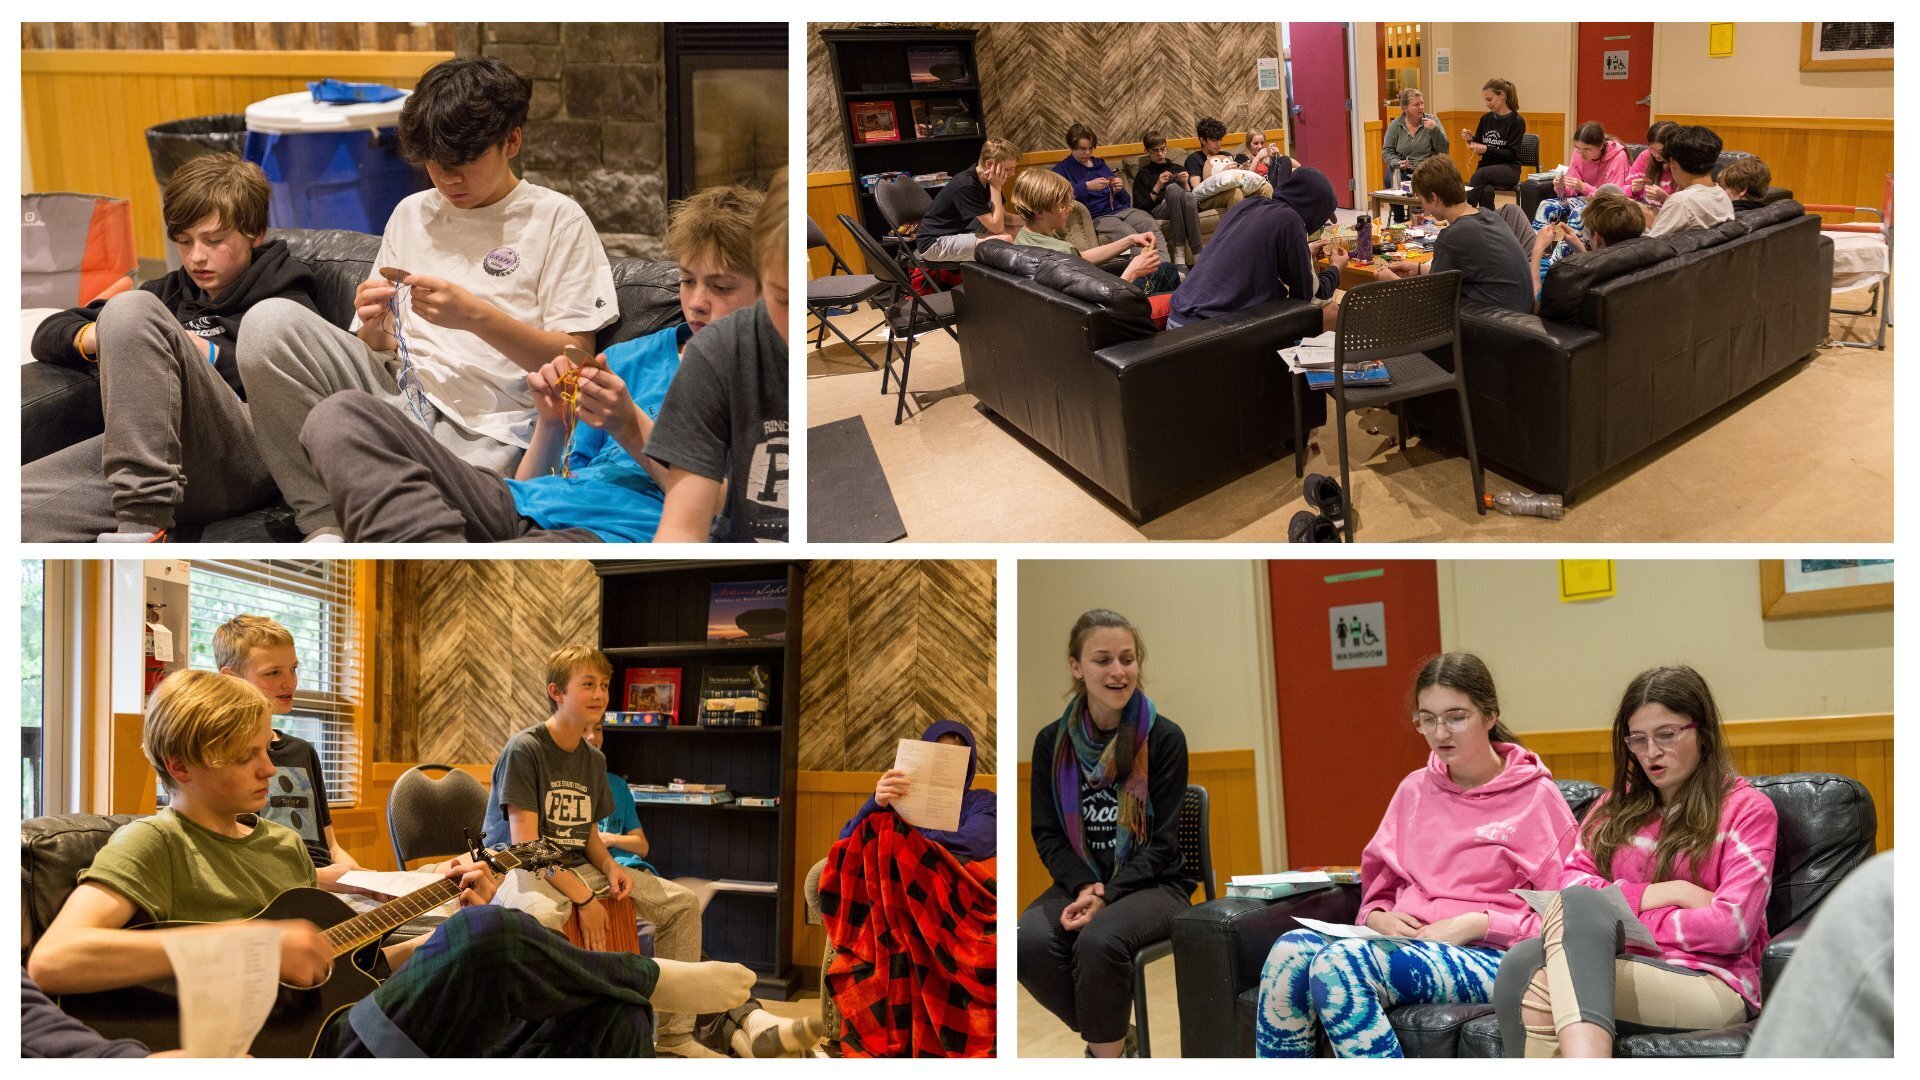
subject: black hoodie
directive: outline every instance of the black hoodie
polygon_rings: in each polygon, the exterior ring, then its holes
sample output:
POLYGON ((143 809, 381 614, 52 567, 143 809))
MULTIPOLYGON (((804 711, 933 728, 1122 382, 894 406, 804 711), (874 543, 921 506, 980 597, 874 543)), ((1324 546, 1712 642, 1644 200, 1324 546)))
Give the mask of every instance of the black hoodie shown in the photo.
MULTIPOLYGON (((211 299, 182 268, 139 288, 158 297, 187 331, 216 345, 215 369, 244 401, 246 397, 237 366, 237 338, 243 317, 257 302, 276 297, 287 298, 317 312, 314 299, 316 285, 311 269, 292 255, 284 241, 276 239, 254 248, 250 265, 219 299, 211 299)), ((97 301, 86 306, 69 309, 44 319, 34 334, 31 351, 36 359, 93 373, 96 365, 83 357, 74 343, 83 326, 97 321, 106 301, 97 301)))
POLYGON ((1199 261, 1172 296, 1172 313, 1183 325, 1216 317, 1280 298, 1304 300, 1330 296, 1340 280, 1338 271, 1330 267, 1316 276, 1307 236, 1332 219, 1336 200, 1330 182, 1316 168, 1298 168, 1283 180, 1270 199, 1250 196, 1233 205, 1223 217, 1207 247, 1208 257, 1199 261))

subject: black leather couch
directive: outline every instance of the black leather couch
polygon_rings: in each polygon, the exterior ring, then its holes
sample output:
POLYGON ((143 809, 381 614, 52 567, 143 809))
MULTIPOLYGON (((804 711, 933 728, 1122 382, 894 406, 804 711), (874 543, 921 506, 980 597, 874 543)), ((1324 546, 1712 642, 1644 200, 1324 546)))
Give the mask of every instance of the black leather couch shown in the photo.
MULTIPOLYGON (((1275 350, 1320 330, 1320 310, 1306 301, 1276 301, 1221 318, 1162 332, 1155 331, 1142 291, 1073 255, 991 241, 980 245, 974 262, 964 264, 957 301, 960 352, 967 390, 988 410, 1037 443, 1063 465, 1116 503, 1135 521, 1144 521, 1173 506, 1184 494, 1250 458, 1291 450, 1291 404, 1286 369, 1275 350)), ((1307 427, 1325 422, 1324 396, 1309 395, 1307 427)))
MULTIPOLYGON (((102 433, 104 427, 96 374, 33 360, 22 365, 22 463, 28 462, 102 433)), ((268 237, 286 239, 293 254, 312 267, 317 282, 316 308, 330 321, 344 329, 352 323, 354 290, 371 275, 380 244, 379 236, 344 230, 272 229, 268 237)), ((620 318, 600 331, 596 344, 601 349, 684 321, 679 306, 677 267, 673 262, 620 258, 610 260, 620 318)), ((207 526, 198 539, 210 541, 298 540, 289 512, 283 505, 207 526)), ((177 539, 196 539, 182 530, 177 539)))
MULTIPOLYGON (((1474 432, 1482 461, 1523 484, 1573 500, 1583 486, 1814 353, 1828 335, 1833 248, 1820 232, 1820 219, 1786 199, 1745 213, 1712 229, 1638 239, 1555 268, 1547 277, 1538 316, 1463 305, 1461 326, 1474 432)), ((1403 404, 1410 424, 1454 446, 1464 446, 1457 409, 1451 400, 1436 395, 1403 404)))
MULTIPOLYGON (((1241 898, 1214 900, 1175 915, 1173 937, 1183 1056, 1253 1056, 1259 975, 1274 940, 1297 927, 1296 917, 1350 924, 1359 910, 1360 888, 1342 885, 1271 902, 1241 898)), ((1771 938, 1762 960, 1763 994, 1777 982, 1813 912, 1838 882, 1873 853, 1877 811, 1860 782, 1830 773, 1748 777, 1750 783, 1775 802, 1779 832, 1767 918, 1771 938)), ((1499 1057, 1503 1046, 1491 1004, 1401 1005, 1388 1015, 1407 1057, 1499 1057)), ((1615 1056, 1738 1057, 1745 1051, 1754 1021, 1715 1031, 1623 1034, 1616 1042, 1615 1056)), ((1585 781, 1556 781, 1576 817, 1582 817, 1604 790, 1585 781)))

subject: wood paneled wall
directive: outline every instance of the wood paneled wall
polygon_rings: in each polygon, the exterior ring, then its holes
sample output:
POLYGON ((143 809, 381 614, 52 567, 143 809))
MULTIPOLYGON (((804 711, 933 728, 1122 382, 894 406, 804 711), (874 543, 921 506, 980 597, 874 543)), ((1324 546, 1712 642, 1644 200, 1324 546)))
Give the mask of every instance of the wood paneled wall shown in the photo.
POLYGON ((21 53, 23 135, 33 188, 39 191, 78 191, 132 200, 137 250, 142 259, 163 259, 166 253, 159 195, 143 133, 157 123, 214 114, 243 112, 248 105, 271 96, 303 90, 308 80, 330 77, 359 81, 379 81, 409 89, 430 66, 451 56, 449 51, 335 51, 189 52, 122 49, 27 50, 21 53))
POLYGON ((995 772, 996 638, 996 566, 991 560, 818 560, 807 573, 805 627, 801 648, 799 768, 810 771, 881 771, 892 764, 898 739, 915 739, 935 720, 956 720, 970 726, 977 740, 980 773, 995 772))
POLYGON ((225 51, 229 50, 423 51, 453 51, 455 28, 452 23, 225 23, 123 22, 115 23, 22 23, 20 48, 50 50, 106 50, 225 51))
MULTIPOLYGON (((800 888, 814 865, 824 859, 845 825, 872 794, 880 772, 802 771, 798 776, 796 844, 793 879, 800 888)), ((804 896, 795 897, 792 963, 805 971, 808 985, 816 985, 825 944, 823 926, 808 923, 804 896)), ((983 773, 975 776, 975 786, 983 790, 997 791, 997 776, 983 773)), ((1003 915, 1002 925, 1010 925, 1003 915)))
MULTIPOLYGON (((1261 827, 1258 810, 1254 753, 1253 749, 1190 752, 1189 756, 1189 782, 1207 788, 1209 796, 1211 848, 1217 895, 1224 895, 1225 882, 1235 875, 1286 869, 1261 866, 1261 827)), ((1017 906, 1024 908, 1051 886, 1052 877, 1038 856, 1031 840, 1030 787, 1033 763, 1022 761, 1018 768, 1018 815, 1016 839, 1018 850, 1017 906)), ((1195 888, 1195 903, 1204 900, 1204 893, 1195 888)))
MULTIPOLYGON (((1887 200, 1887 181, 1894 168, 1894 120, 1890 118, 1864 118, 1712 115, 1656 115, 1656 119, 1707 126, 1720 135, 1727 149, 1751 152, 1769 165, 1775 185, 1791 189, 1799 202, 1882 207, 1887 200)), ((1830 222, 1856 220, 1847 215, 1825 215, 1830 222)))
MULTIPOLYGON (((1889 714, 1728 722, 1724 727, 1737 770, 1744 775, 1774 775, 1797 772, 1831 772, 1855 778, 1866 787, 1874 801, 1878 825, 1876 851, 1893 848, 1894 790, 1893 717, 1889 714)), ((1537 752, 1556 778, 1587 780, 1605 786, 1613 778, 1609 728, 1521 733, 1527 746, 1537 752)))

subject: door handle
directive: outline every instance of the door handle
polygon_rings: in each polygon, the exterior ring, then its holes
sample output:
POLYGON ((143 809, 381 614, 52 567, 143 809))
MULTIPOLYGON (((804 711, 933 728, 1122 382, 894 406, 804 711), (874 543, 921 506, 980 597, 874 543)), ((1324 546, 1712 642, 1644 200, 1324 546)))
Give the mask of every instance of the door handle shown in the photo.
POLYGON ((1635 104, 1641 106, 1650 106, 1653 97, 1649 94, 1649 95, 1638 100, 1635 104))
POLYGON ((1290 112, 1297 117, 1301 115, 1301 108, 1298 104, 1290 105, 1290 112))

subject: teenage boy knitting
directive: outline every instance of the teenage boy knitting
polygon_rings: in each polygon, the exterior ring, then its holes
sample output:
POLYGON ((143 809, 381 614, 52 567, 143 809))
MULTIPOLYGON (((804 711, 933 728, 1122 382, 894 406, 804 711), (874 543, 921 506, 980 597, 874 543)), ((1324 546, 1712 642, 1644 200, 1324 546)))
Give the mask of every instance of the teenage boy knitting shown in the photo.
POLYGON ((1670 132, 1664 144, 1675 186, 1652 220, 1646 236, 1660 236, 1688 229, 1707 228, 1732 219, 1736 210, 1727 193, 1713 181, 1711 173, 1723 146, 1721 138, 1708 127, 1683 125, 1670 132))
POLYGON ((283 240, 262 242, 268 219, 269 186, 259 167, 227 152, 194 157, 177 169, 162 192, 163 218, 182 267, 133 291, 53 315, 40 324, 31 343, 35 359, 98 375, 105 433, 29 463, 22 470, 22 539, 33 542, 143 542, 164 539, 173 528, 217 522, 272 502, 275 489, 254 433, 236 354, 241 323, 261 302, 278 297, 291 309, 313 312, 315 283, 308 266, 292 256, 283 240))
POLYGON ((510 164, 521 148, 532 83, 496 57, 445 60, 424 74, 400 113, 399 135, 402 154, 424 165, 434 187, 403 200, 388 221, 373 273, 356 291, 354 334, 287 304, 262 304, 241 356, 242 374, 255 389, 254 418, 269 468, 308 539, 341 539, 341 524, 299 436, 314 406, 341 390, 362 390, 404 414, 461 459, 497 475, 509 475, 530 443, 535 421, 535 396, 526 378, 572 345, 592 353, 595 332, 618 318, 610 267, 592 224, 571 198, 515 177, 510 164), (380 274, 382 270, 405 272, 399 285, 380 274))
POLYGON ((760 302, 719 319, 691 341, 644 450, 668 472, 661 485, 666 494, 655 542, 705 541, 784 542, 788 534, 788 328, 787 170, 777 171, 754 223, 754 253, 760 288, 760 302))
POLYGON ((528 450, 511 480, 464 461, 405 415, 375 396, 358 390, 337 393, 312 410, 300 437, 350 541, 503 541, 527 538, 648 542, 659 525, 668 471, 644 453, 684 352, 716 320, 753 304, 760 296, 754 253, 754 222, 764 196, 747 188, 727 186, 702 191, 672 207, 665 246, 678 263, 683 324, 608 347, 596 366, 581 367, 562 355, 527 376, 538 416, 528 450), (569 374, 578 377, 576 405, 568 405, 565 386, 569 374))

